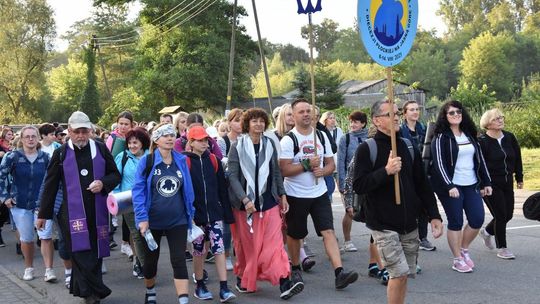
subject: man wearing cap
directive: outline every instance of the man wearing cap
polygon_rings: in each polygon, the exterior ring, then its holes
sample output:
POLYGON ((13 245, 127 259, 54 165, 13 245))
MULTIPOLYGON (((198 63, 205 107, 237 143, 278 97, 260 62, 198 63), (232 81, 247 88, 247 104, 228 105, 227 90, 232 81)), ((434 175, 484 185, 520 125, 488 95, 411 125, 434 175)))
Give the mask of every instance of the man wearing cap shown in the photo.
POLYGON ((62 182, 64 199, 58 215, 58 221, 72 258, 73 266, 70 289, 70 293, 76 296, 84 298, 86 303, 98 303, 110 294, 111 290, 103 283, 101 270, 102 258, 110 255, 108 243, 108 213, 106 205, 106 196, 121 180, 121 176, 110 153, 104 145, 91 139, 92 125, 89 118, 85 113, 78 111, 72 114, 68 121, 68 130, 69 140, 53 153, 44 183, 41 199, 41 205, 36 226, 39 230, 44 228, 45 219, 52 219, 55 199, 60 182, 62 182))

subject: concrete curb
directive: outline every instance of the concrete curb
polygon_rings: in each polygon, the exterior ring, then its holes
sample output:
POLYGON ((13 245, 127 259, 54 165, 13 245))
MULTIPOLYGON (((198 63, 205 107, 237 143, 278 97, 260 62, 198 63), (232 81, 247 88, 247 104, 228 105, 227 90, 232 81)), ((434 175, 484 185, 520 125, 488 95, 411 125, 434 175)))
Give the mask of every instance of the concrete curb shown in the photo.
POLYGON ((45 303, 47 302, 43 300, 47 297, 46 296, 41 294, 28 285, 23 282, 17 277, 0 264, 0 274, 1 274, 10 281, 21 289, 31 297, 35 300, 35 303, 45 303))

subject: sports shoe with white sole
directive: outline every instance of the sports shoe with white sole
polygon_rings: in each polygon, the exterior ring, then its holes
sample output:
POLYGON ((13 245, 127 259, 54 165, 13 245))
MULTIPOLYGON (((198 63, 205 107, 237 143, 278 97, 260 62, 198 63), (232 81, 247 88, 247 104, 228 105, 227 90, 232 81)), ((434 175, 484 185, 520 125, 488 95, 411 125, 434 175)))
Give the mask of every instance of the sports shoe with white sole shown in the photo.
POLYGON ((29 281, 34 279, 34 268, 33 268, 30 267, 25 269, 24 274, 22 278, 25 281, 29 281))
POLYGON ((484 245, 490 250, 496 249, 493 241, 493 236, 488 233, 485 229, 486 228, 482 228, 480 231, 479 235, 480 235, 484 242, 484 245))
POLYGON ((58 279, 57 278, 55 274, 54 270, 55 269, 49 268, 45 270, 44 281, 47 282, 54 282, 58 279))

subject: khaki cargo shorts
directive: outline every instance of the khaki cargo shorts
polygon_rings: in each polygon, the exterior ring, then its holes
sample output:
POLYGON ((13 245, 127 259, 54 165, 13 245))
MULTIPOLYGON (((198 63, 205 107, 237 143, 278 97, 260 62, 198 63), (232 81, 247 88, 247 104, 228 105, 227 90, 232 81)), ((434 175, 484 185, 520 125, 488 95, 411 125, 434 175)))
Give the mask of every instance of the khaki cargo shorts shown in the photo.
POLYGON ((394 231, 386 230, 380 231, 372 230, 372 236, 374 240, 384 267, 386 268, 391 278, 396 278, 404 276, 415 277, 416 271, 416 264, 419 246, 419 242, 418 229, 406 234, 399 234, 394 231))

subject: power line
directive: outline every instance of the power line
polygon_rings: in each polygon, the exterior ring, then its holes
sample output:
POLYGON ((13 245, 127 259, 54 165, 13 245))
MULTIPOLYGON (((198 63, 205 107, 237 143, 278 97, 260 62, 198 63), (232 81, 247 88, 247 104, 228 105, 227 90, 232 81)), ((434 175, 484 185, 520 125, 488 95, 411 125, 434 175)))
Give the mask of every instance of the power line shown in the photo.
MULTIPOLYGON (((202 0, 204 1, 206 6, 204 7, 199 8, 199 10, 195 12, 182 21, 171 27, 165 31, 157 35, 148 41, 152 41, 160 37, 162 37, 169 32, 178 27, 184 24, 200 14, 201 13, 217 2, 219 0, 202 0)), ((135 44, 137 42, 133 42, 124 44, 119 44, 99 45, 108 48, 120 48, 130 46, 135 44)))
MULTIPOLYGON (((202 1, 199 1, 195 6, 191 7, 186 11, 179 10, 174 14, 165 20, 154 26, 160 28, 165 24, 171 21, 176 20, 183 16, 194 8, 198 7, 197 6, 201 5, 202 1)), ((117 43, 118 42, 123 41, 130 40, 134 38, 138 38, 139 37, 138 33, 136 33, 138 34, 128 38, 111 41, 103 41, 105 42, 101 45, 112 45, 117 43)), ((187 5, 190 6, 195 2, 198 0, 193 0, 187 5)))

